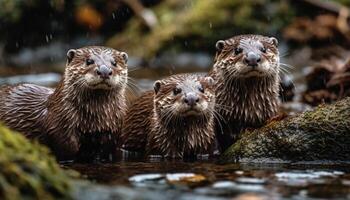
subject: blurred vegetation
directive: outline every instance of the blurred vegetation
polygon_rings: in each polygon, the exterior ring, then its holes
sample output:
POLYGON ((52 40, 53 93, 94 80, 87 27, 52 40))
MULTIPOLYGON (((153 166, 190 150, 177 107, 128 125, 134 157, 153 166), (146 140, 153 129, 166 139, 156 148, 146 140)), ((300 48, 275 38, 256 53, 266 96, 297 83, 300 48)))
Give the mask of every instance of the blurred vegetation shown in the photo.
POLYGON ((1 154, 0 159, 0 199, 58 199, 70 199, 71 184, 67 174, 61 169, 53 157, 49 153, 48 149, 36 143, 32 143, 19 134, 11 131, 0 124, 0 150, 1 154))
POLYGON ((266 159, 277 159, 287 161, 300 161, 331 160, 348 161, 350 158, 350 120, 350 99, 349 97, 330 105, 321 105, 313 111, 309 111, 293 117, 285 119, 272 121, 262 128, 251 131, 246 131, 240 134, 240 139, 227 150, 222 156, 221 160, 225 162, 250 161, 259 160, 263 162, 266 159))
MULTIPOLYGON (((34 8, 39 6, 44 3, 39 0, 31 0, 27 1, 15 0, 3 0, 1 1, 0 2, 0 7, 2 8, 0 12, 0 17, 6 22, 10 22, 15 23, 22 19, 25 11, 28 8, 34 8)), ((58 0, 54 0, 50 1, 47 1, 48 5, 54 10, 59 10, 62 6, 62 1, 58 0)))
POLYGON ((22 48, 39 46, 58 40, 63 40, 68 43, 84 38, 78 44, 83 45, 94 37, 100 37, 109 46, 124 50, 133 55, 149 59, 165 51, 202 51, 213 52, 215 42, 220 39, 228 38, 236 34, 249 33, 254 33, 272 35, 281 38, 283 29, 300 16, 314 17, 327 10, 309 2, 326 3, 339 3, 349 6, 350 1, 346 0, 322 1, 263 0, 250 0, 246 1, 232 0, 141 0, 138 1, 146 7, 150 7, 159 21, 153 28, 146 27, 140 17, 141 13, 137 13, 130 7, 132 0, 79 0, 75 1, 59 0, 31 0, 27 1, 21 0, 0 0, 0 38, 7 53, 15 53, 22 48))
MULTIPOLYGON (((345 6, 350 6, 350 1, 349 0, 333 0, 333 1, 341 4, 345 6)), ((332 0, 331 0, 332 1, 332 0)))
POLYGON ((5 47, 5 51, 9 53, 15 53, 22 48, 29 47, 34 47, 47 44, 52 41, 63 40, 68 42, 77 37, 82 37, 88 39, 92 36, 100 36, 105 37, 121 30, 124 24, 132 13, 121 1, 107 0, 108 1, 94 0, 79 0, 75 1, 55 0, 0 0, 0 39, 5 47))
POLYGON ((125 50, 131 54, 143 57, 148 59, 165 49, 170 50, 175 50, 182 49, 200 51, 213 51, 215 42, 220 39, 231 37, 233 35, 243 33, 278 34, 279 30, 293 19, 294 11, 290 7, 288 1, 260 0, 243 1, 211 0, 204 1, 198 0, 187 1, 167 0, 154 7, 154 11, 159 20, 159 24, 151 30, 145 29, 139 20, 135 19, 130 20, 125 30, 121 33, 116 35, 107 42, 108 45, 125 50))

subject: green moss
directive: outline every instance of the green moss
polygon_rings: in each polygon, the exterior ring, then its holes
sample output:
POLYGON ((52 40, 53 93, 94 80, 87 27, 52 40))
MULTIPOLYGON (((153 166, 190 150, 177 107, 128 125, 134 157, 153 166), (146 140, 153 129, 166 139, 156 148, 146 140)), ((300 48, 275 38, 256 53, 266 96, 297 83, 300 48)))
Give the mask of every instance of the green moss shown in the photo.
POLYGON ((248 33, 273 34, 292 19, 293 13, 289 8, 289 4, 285 1, 260 0, 244 1, 233 0, 229 1, 225 0, 198 0, 186 1, 168 0, 153 8, 152 8, 159 20, 159 24, 151 31, 144 29, 139 20, 135 19, 130 20, 128 25, 123 32, 112 37, 107 43, 110 46, 120 49, 122 49, 135 56, 140 56, 150 60, 155 55, 165 50, 169 51, 173 50, 202 51, 213 51, 215 42, 220 39, 228 38, 235 34, 248 33))
POLYGON ((320 106, 314 110, 286 119, 279 121, 274 121, 259 129, 244 132, 240 135, 240 139, 234 144, 222 155, 221 160, 228 162, 233 162, 238 160, 245 161, 263 160, 267 159, 289 161, 304 161, 327 160, 350 161, 350 97, 331 105, 324 105, 320 106))
POLYGON ((11 131, 0 124, 0 150, 1 154, 0 159, 0 199, 54 199, 58 198, 63 199, 70 199, 70 182, 67 174, 62 170, 61 170, 56 161, 49 153, 48 149, 36 143, 33 144, 21 135, 11 131))

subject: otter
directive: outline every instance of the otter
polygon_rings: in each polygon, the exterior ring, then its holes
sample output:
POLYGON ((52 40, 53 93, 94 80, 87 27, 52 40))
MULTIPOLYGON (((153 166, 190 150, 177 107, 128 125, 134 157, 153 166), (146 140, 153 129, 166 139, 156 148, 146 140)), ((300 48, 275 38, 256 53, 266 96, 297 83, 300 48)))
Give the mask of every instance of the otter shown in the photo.
POLYGON ((126 110, 125 96, 124 93, 126 88, 128 75, 127 62, 128 56, 125 52, 121 52, 110 48, 99 46, 90 46, 77 49, 70 49, 67 53, 67 61, 64 74, 56 89, 48 88, 31 84, 22 84, 11 86, 5 86, 0 89, 0 121, 2 121, 9 127, 23 134, 30 139, 35 139, 51 148, 52 152, 56 155, 59 160, 84 159, 109 159, 110 155, 116 147, 118 135, 121 132, 122 120, 126 110))
POLYGON ((154 91, 147 91, 137 100, 130 106, 126 114, 121 138, 122 144, 122 149, 133 152, 139 152, 148 156, 153 155, 160 155, 167 158, 195 158, 195 156, 202 154, 212 154, 213 144, 215 144, 214 121, 215 96, 214 89, 214 82, 212 78, 194 74, 178 74, 159 80, 154 83, 154 91))
POLYGON ((216 111, 222 116, 220 120, 216 120, 215 127, 216 136, 221 152, 228 148, 236 139, 238 134, 243 130, 247 128, 253 128, 262 126, 268 119, 276 115, 279 107, 279 84, 280 80, 279 73, 280 69, 279 60, 278 42, 276 38, 257 35, 239 35, 226 40, 219 40, 216 44, 217 51, 215 56, 213 68, 208 74, 214 78, 216 85, 216 111))

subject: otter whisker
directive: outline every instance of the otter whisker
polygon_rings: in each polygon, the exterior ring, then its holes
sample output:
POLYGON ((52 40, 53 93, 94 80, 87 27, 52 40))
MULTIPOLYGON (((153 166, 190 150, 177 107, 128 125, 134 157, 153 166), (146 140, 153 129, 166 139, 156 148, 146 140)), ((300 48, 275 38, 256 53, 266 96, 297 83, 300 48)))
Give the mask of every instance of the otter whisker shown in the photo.
POLYGON ((278 43, 276 38, 257 35, 239 35, 226 40, 220 40, 217 44, 217 49, 214 66, 211 74, 216 80, 216 101, 218 105, 215 105, 216 112, 220 113, 221 117, 214 114, 216 121, 216 131, 220 133, 219 121, 226 132, 221 136, 217 134, 221 149, 225 149, 235 141, 235 136, 242 130, 252 124, 258 126, 267 119, 277 113, 279 88, 278 88, 282 75, 289 74, 293 67, 284 63, 279 64, 279 52, 277 47, 278 43), (226 49, 231 49, 229 56, 226 49), (223 123, 226 119, 227 123, 223 123))
POLYGON ((280 72, 280 76, 285 75, 286 76, 290 74, 290 72, 287 72, 283 70, 278 71, 280 72))
POLYGON ((168 126, 170 122, 173 118, 174 116, 173 109, 169 109, 167 110, 166 110, 164 114, 161 118, 163 121, 164 119, 165 127, 166 127, 168 126))
POLYGON ((224 131, 223 129, 222 122, 221 124, 222 120, 225 124, 226 122, 226 120, 222 117, 223 116, 219 113, 214 109, 215 110, 211 110, 210 109, 211 113, 216 121, 216 122, 219 126, 222 133, 224 131))
POLYGON ((137 83, 138 82, 133 79, 129 77, 127 78, 128 82, 127 82, 129 86, 135 87, 137 90, 141 90, 137 83))
MULTIPOLYGON (((146 152, 150 153, 155 152, 164 156, 176 157, 180 157, 199 152, 208 149, 213 141, 214 135, 214 116, 213 112, 215 104, 209 104, 214 101, 215 95, 213 90, 214 86, 210 77, 203 77, 199 75, 189 74, 181 74, 179 75, 174 75, 159 81, 159 85, 155 86, 156 92, 149 91, 136 100, 135 107, 131 106, 132 111, 127 123, 140 125, 136 127, 145 130, 142 126, 146 126, 146 130, 152 130, 146 135, 147 139, 146 152), (151 110, 152 118, 146 117, 151 110), (203 80, 208 83, 203 84, 203 80), (201 86, 205 90, 201 91, 201 86)), ((138 137, 138 135, 130 136, 136 132, 133 128, 130 131, 126 130, 128 137, 138 137)))
POLYGON ((291 52, 288 51, 280 53, 279 57, 280 55, 280 58, 282 58, 286 56, 290 55, 290 53, 291 52))
POLYGON ((223 123, 227 123, 223 116, 217 111, 214 109, 213 111, 212 109, 213 115, 214 113, 214 116, 223 121, 225 122, 223 123))
POLYGON ((212 103, 215 105, 213 106, 219 107, 219 108, 229 112, 233 112, 230 110, 234 109, 230 106, 227 106, 222 104, 216 103, 212 103))
POLYGON ((129 65, 128 72, 138 71, 137 70, 141 69, 141 67, 130 67, 129 65))
POLYGON ((132 95, 136 97, 137 96, 138 96, 141 90, 132 78, 128 77, 127 80, 128 80, 126 84, 128 91, 130 91, 132 95))
POLYGON ((279 64, 290 69, 294 69, 295 67, 291 65, 286 63, 282 63, 280 62, 279 64))
MULTIPOLYGON (((28 84, 11 87, 12 94, 6 94, 12 105, 16 110, 10 114, 17 117, 22 116, 23 120, 15 120, 16 123, 22 121, 20 124, 14 124, 11 119, 8 126, 15 130, 20 128, 19 132, 24 132, 30 139, 37 139, 41 142, 52 140, 56 142, 46 143, 59 160, 72 159, 80 159, 83 154, 83 160, 92 161, 100 159, 106 160, 110 159, 111 150, 116 148, 116 137, 121 131, 122 118, 126 110, 124 90, 120 90, 120 86, 125 86, 123 79, 116 76, 117 72, 116 63, 121 63, 123 69, 126 69, 126 65, 127 54, 113 49, 101 46, 89 46, 76 49, 70 49, 67 53, 67 59, 65 71, 61 80, 55 89, 28 84), (85 144, 92 146, 97 148, 85 148, 85 144), (25 113, 20 109, 25 104, 25 113), (10 95, 18 96, 14 99, 10 95), (21 95, 15 95, 19 91, 21 95)), ((8 104, 2 101, 3 94, 0 88, 0 112, 3 106, 8 104)), ((2 117, 0 120, 6 122, 2 117)), ((8 106, 10 110, 14 110, 8 106)))
POLYGON ((139 91, 137 87, 136 89, 133 85, 127 84, 126 86, 128 87, 126 88, 131 94, 132 95, 135 97, 137 97, 139 95, 140 91, 140 89, 139 91))

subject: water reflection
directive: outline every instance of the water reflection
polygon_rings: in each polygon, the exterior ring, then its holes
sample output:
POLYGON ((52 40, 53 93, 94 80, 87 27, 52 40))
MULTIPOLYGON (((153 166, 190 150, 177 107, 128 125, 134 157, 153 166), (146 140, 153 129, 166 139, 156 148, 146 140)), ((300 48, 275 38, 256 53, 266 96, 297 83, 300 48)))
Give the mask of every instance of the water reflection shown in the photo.
POLYGON ((170 193, 172 197, 182 199, 229 199, 233 198, 238 199, 265 199, 294 198, 299 199, 320 198, 320 197, 329 199, 348 198, 350 193, 350 165, 339 165, 287 164, 219 164, 214 160, 190 162, 176 161, 156 161, 140 160, 138 161, 123 161, 113 164, 66 164, 65 167, 71 168, 80 172, 89 179, 105 185, 109 185, 114 191, 118 188, 122 187, 131 188, 134 194, 141 199, 149 199, 146 192, 156 192, 157 195, 151 197, 154 199, 163 199, 166 197, 158 194, 170 193))

